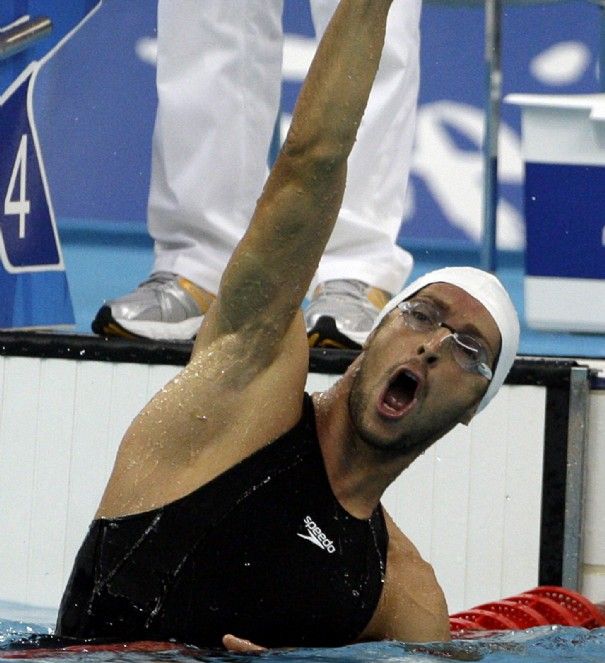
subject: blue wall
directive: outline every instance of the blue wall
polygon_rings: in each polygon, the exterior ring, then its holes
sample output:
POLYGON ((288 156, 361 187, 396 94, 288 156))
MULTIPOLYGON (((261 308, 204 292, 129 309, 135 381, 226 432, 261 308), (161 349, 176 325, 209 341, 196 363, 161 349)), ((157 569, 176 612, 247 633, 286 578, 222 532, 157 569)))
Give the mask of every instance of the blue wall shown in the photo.
MULTIPOLYGON (((37 83, 36 115, 57 217, 144 222, 149 173, 150 145, 155 103, 154 67, 138 58, 135 49, 138 39, 155 37, 156 0, 105 0, 103 7, 45 67, 37 83)), ((409 207, 401 234, 406 238, 476 241, 480 220, 481 176, 480 133, 484 98, 484 15, 482 9, 426 3, 423 14, 422 83, 418 121, 418 147, 412 169, 409 207)), ((598 91, 596 66, 599 49, 599 9, 587 0, 577 0, 547 4, 507 5, 504 14, 504 91, 559 93, 598 91), (560 80, 552 79, 552 70, 559 70, 560 80)), ((504 104, 504 124, 501 187, 501 224, 508 231, 507 247, 518 248, 522 242, 522 169, 519 153, 519 110, 504 104)), ((313 35, 306 0, 286 1, 285 22, 286 30, 309 36, 313 35)), ((284 82, 284 111, 290 111, 299 81, 284 82)))

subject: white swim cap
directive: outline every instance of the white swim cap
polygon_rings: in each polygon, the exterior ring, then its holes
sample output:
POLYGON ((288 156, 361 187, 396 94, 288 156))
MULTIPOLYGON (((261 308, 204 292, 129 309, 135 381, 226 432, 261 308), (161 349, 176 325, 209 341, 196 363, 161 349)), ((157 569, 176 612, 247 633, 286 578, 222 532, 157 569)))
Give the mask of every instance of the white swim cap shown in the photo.
POLYGON ((409 298, 427 285, 440 282, 452 284, 464 290, 482 304, 492 316, 500 332, 501 338, 501 348, 494 374, 487 390, 479 404, 477 412, 481 411, 489 402, 501 387, 515 359, 518 348, 520 329, 517 313, 508 294, 498 279, 490 273, 473 267, 450 267, 436 270, 428 273, 414 281, 387 303, 378 316, 374 324, 374 328, 401 302, 409 298))

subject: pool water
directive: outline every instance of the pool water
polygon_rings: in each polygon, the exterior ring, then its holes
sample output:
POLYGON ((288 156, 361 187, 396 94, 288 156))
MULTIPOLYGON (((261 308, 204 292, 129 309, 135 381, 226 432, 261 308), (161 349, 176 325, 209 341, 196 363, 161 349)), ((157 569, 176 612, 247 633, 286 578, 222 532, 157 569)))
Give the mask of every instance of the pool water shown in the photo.
POLYGON ((605 628, 590 630, 569 627, 545 626, 519 631, 492 632, 443 643, 417 645, 395 642, 366 643, 331 649, 316 649, 276 650, 260 654, 249 655, 203 650, 192 647, 176 647, 160 651, 133 651, 117 646, 113 651, 86 649, 75 652, 58 649, 49 651, 48 647, 61 645, 53 639, 50 626, 0 619, 0 661, 34 659, 50 663, 71 661, 75 663, 139 663, 161 661, 180 663, 203 661, 210 663, 232 662, 247 663, 370 663, 374 662, 405 663, 427 663, 449 661, 480 661, 490 663, 605 663, 605 628), (23 645, 34 645, 33 649, 23 649, 23 645))

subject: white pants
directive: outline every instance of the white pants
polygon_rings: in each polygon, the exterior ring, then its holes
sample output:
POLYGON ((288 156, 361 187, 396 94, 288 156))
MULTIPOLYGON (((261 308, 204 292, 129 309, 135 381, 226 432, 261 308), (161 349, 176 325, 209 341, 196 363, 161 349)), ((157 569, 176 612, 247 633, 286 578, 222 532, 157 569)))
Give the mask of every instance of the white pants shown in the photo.
MULTIPOLYGON (((155 241, 155 271, 174 271, 216 294, 225 265, 246 228, 267 175, 267 156, 276 118, 280 94, 283 36, 281 22, 282 0, 158 0, 158 56, 157 85, 159 101, 153 140, 152 171, 148 213, 149 232, 155 241)), ((412 269, 412 257, 394 244, 402 218, 411 154, 419 78, 419 27, 421 0, 395 0, 388 19, 386 43, 377 76, 349 163, 346 192, 339 218, 312 285, 329 279, 354 278, 391 292, 399 291, 412 269)), ((338 0, 310 0, 317 35, 322 35, 338 0)))

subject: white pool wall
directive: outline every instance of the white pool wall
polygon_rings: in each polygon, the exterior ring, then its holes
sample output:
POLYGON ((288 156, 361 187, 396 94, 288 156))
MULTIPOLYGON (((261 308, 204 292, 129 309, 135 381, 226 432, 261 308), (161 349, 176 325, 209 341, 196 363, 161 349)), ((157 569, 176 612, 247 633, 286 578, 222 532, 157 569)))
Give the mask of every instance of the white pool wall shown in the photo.
MULTIPOLYGON (((124 430, 144 403, 180 369, 173 366, 0 356, 0 515, 3 535, 0 540, 0 600, 56 608, 82 538, 95 511, 124 430)), ((545 389, 537 386, 507 385, 469 427, 459 426, 424 455, 392 485, 385 498, 386 507, 435 568, 452 612, 509 596, 538 584, 545 389)), ((589 443, 586 477, 585 540, 582 590, 595 601, 605 599, 605 392, 594 392, 590 398, 589 443)), ((310 374, 308 390, 322 390, 338 376, 310 374)))

